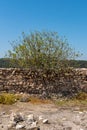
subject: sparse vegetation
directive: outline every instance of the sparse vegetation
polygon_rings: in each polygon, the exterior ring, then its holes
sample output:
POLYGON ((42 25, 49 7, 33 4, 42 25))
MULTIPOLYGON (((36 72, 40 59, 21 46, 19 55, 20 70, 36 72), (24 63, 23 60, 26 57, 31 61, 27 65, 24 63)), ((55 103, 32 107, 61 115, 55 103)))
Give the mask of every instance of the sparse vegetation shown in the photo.
POLYGON ((31 96, 30 99, 30 103, 37 104, 45 104, 52 103, 52 100, 48 99, 41 99, 37 97, 31 96))
POLYGON ((87 100, 82 100, 72 99, 64 100, 66 99, 62 99, 60 100, 56 100, 55 103, 57 106, 62 107, 70 107, 83 106, 87 106, 87 100))
POLYGON ((74 97, 71 99, 64 99, 64 98, 56 100, 55 103, 56 105, 66 107, 70 107, 74 106, 72 107, 77 106, 87 106, 87 93, 83 92, 82 92, 80 93, 79 93, 74 97))
MULTIPOLYGON (((25 96, 20 94, 15 94, 5 93, 1 93, 0 96, 0 104, 4 104, 9 105, 16 103, 17 101, 21 101, 21 97, 22 99, 26 97, 28 99, 29 99, 27 102, 29 102, 33 104, 37 104, 46 103, 44 104, 48 103, 52 103, 52 101, 47 99, 45 100, 46 99, 41 99, 38 97, 37 97, 26 95, 25 96)), ((26 101, 22 101, 22 102, 26 102, 26 101)))
POLYGON ((1 95, 0 93, 0 102, 1 104, 5 104, 10 105, 16 102, 18 98, 18 97, 13 94, 6 93, 2 93, 1 95))
MULTIPOLYGON (((60 99, 56 99, 55 101, 52 99, 40 99, 39 97, 35 96, 27 96, 27 95, 25 96, 29 98, 29 102, 33 104, 44 104, 55 103, 57 106, 62 107, 67 107, 82 106, 87 106, 87 93, 85 93, 81 92, 83 93, 78 93, 77 96, 72 98, 73 99, 69 99, 65 98, 67 99, 62 98, 60 99)), ((19 100, 20 102, 20 100, 23 96, 20 94, 15 94, 4 93, 0 94, 0 104, 4 104, 9 105, 13 104, 19 100)))
POLYGON ((79 92, 75 98, 79 100, 87 100, 87 93, 83 92, 79 92))

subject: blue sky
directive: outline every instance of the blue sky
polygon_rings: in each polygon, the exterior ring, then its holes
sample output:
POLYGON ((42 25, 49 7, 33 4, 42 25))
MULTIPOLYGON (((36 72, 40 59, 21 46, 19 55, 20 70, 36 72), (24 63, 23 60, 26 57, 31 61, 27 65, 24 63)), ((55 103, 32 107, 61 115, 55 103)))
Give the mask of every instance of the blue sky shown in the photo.
POLYGON ((22 32, 28 33, 31 31, 38 30, 43 31, 41 30, 53 31, 57 31, 59 34, 59 36, 66 36, 67 39, 70 44, 76 51, 79 51, 84 54, 83 55, 80 59, 87 60, 87 0, 0 0, 0 57, 3 57, 7 50, 12 48, 9 42, 7 41, 12 41, 18 39, 22 32))

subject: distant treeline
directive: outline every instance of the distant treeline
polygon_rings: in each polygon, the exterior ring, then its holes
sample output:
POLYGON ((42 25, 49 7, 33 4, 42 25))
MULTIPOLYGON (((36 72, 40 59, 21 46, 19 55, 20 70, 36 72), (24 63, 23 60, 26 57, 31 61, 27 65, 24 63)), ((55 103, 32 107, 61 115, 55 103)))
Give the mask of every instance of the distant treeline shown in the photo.
POLYGON ((0 68, 7 68, 11 67, 10 63, 11 65, 10 60, 11 59, 6 58, 0 58, 0 68))
POLYGON ((69 63, 71 67, 78 68, 87 68, 87 61, 85 60, 70 60, 69 63))
MULTIPOLYGON (((87 68, 87 61, 83 60, 71 60, 69 61, 68 61, 70 66, 76 68, 87 68)), ((17 64, 14 64, 14 66, 11 64, 11 60, 8 58, 0 58, 0 68, 8 68, 12 67, 15 68, 13 67, 18 67, 17 64)))

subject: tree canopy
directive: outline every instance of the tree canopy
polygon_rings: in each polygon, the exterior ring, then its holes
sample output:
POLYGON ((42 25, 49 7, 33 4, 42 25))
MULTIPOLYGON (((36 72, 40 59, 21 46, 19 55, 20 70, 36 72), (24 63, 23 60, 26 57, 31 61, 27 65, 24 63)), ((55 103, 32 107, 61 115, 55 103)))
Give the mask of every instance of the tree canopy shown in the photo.
POLYGON ((11 59, 13 63, 19 67, 25 68, 29 68, 46 69, 58 69, 66 67, 69 62, 67 62, 67 61, 75 59, 78 55, 74 50, 69 44, 66 38, 64 36, 63 38, 59 37, 58 33, 56 32, 45 32, 36 31, 29 33, 29 35, 24 34, 26 33, 22 33, 22 38, 11 42, 12 48, 12 50, 8 50, 7 56, 11 59))

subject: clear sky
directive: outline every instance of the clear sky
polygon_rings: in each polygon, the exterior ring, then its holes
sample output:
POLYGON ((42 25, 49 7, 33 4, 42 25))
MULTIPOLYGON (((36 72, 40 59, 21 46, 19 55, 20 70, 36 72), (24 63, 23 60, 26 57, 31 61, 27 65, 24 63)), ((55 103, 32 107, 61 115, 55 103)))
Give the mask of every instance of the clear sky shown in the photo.
POLYGON ((22 32, 28 33, 31 31, 37 30, 41 31, 44 30, 53 31, 57 31, 59 34, 59 36, 67 36, 65 37, 69 40, 68 41, 76 51, 79 51, 84 54, 83 55, 80 59, 87 60, 87 0, 0 0, 0 57, 3 57, 7 50, 12 48, 9 42, 7 41, 12 41, 18 39, 22 32))

